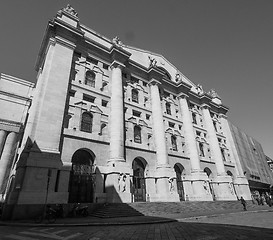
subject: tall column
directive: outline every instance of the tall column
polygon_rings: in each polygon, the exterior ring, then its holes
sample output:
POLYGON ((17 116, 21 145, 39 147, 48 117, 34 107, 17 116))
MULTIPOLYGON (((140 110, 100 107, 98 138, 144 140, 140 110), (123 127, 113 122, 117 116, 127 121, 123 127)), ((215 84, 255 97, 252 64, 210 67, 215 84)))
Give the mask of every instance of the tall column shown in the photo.
POLYGON ((150 83, 151 98, 152 104, 153 129, 156 150, 157 160, 157 168, 162 167, 168 167, 169 165, 168 156, 165 137, 165 131, 162 112, 158 85, 161 84, 155 80, 150 83))
POLYGON ((12 162, 16 147, 17 135, 15 132, 10 132, 7 136, 5 144, 3 150, 0 160, 0 194, 4 194, 8 176, 12 166, 12 162))
POLYGON ((165 128, 163 120, 163 116, 159 91, 159 87, 158 87, 161 83, 156 79, 160 79, 164 76, 153 67, 150 71, 150 79, 151 79, 149 83, 150 87, 151 104, 153 123, 153 130, 155 146, 156 154, 156 168, 154 174, 155 181, 155 185, 154 191, 150 192, 150 201, 169 201, 174 202, 179 201, 179 196, 177 192, 173 186, 176 175, 174 170, 169 164, 165 132, 165 128))
POLYGON ((213 191, 215 195, 215 199, 218 200, 237 200, 236 193, 235 195, 232 183, 232 178, 226 174, 221 152, 219 144, 215 130, 213 124, 210 114, 208 105, 204 104, 202 107, 203 116, 205 121, 205 125, 207 130, 210 146, 210 147, 212 154, 212 158, 214 159, 217 173, 217 176, 215 176, 212 183, 213 191))
POLYGON ((8 132, 4 130, 0 130, 0 158, 1 160, 1 156, 4 145, 6 140, 7 133, 8 132))
POLYGON ((197 147, 196 142, 193 126, 187 101, 187 95, 183 94, 179 95, 179 100, 184 128, 184 132, 186 141, 188 147, 188 151, 191 163, 191 168, 192 172, 201 171, 200 164, 199 156, 197 147))
POLYGON ((234 179, 233 182, 237 196, 239 199, 242 195, 245 200, 251 200, 251 194, 248 181, 244 175, 242 167, 233 137, 230 128, 227 118, 227 116, 223 114, 220 114, 220 119, 222 127, 222 128, 227 139, 228 148, 230 149, 230 153, 232 157, 232 161, 234 162, 235 166, 235 170, 236 174, 234 179))
POLYGON ((125 161, 124 158, 124 116, 123 95, 122 74, 122 70, 123 66, 114 62, 111 66, 111 79, 112 83, 111 90, 111 96, 110 119, 110 161, 113 162, 125 161))
POLYGON ((219 144, 215 131, 212 120, 210 114, 208 105, 203 105, 202 108, 205 124, 207 130, 209 141, 212 153, 212 156, 215 162, 217 173, 219 175, 226 175, 223 161, 221 151, 219 145, 219 144))
POLYGON ((184 127, 185 140, 191 164, 191 175, 183 176, 183 183, 185 191, 185 194, 190 201, 212 201, 212 196, 208 188, 208 177, 205 172, 201 171, 200 161, 195 136, 194 130, 190 113, 187 100, 188 95, 181 93, 179 96, 179 100, 182 118, 183 123, 184 127))

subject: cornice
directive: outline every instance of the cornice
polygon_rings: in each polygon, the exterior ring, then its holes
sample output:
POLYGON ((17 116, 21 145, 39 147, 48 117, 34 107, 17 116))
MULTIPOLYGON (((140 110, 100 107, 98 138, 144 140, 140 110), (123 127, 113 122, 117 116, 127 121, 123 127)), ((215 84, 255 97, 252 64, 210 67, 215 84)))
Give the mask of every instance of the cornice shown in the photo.
POLYGON ((155 82, 160 82, 160 85, 164 75, 164 72, 159 69, 155 67, 150 67, 148 70, 148 75, 149 83, 153 82, 150 80, 155 80, 155 82))
POLYGON ((119 63, 125 64, 127 62, 131 55, 131 53, 130 53, 122 48, 123 47, 119 47, 115 45, 113 45, 109 52, 112 59, 112 61, 121 62, 119 63))
POLYGON ((0 89, 0 96, 1 94, 15 99, 19 99, 24 101, 26 102, 30 102, 32 100, 31 97, 26 97, 19 95, 8 92, 2 91, 0 89))

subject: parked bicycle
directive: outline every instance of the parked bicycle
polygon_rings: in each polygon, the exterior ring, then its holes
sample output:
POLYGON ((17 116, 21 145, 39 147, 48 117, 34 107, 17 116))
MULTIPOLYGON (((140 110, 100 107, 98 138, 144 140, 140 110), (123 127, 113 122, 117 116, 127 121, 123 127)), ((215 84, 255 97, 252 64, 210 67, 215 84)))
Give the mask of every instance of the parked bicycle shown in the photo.
POLYGON ((73 217, 79 216, 86 217, 89 215, 88 208, 88 206, 81 206, 80 203, 75 203, 73 206, 72 210, 70 211, 69 215, 73 217))
POLYGON ((54 223, 56 220, 56 210, 52 208, 48 205, 47 204, 45 212, 44 210, 42 214, 43 215, 38 216, 35 220, 36 223, 40 223, 44 221, 42 220, 46 220, 49 223, 54 223))

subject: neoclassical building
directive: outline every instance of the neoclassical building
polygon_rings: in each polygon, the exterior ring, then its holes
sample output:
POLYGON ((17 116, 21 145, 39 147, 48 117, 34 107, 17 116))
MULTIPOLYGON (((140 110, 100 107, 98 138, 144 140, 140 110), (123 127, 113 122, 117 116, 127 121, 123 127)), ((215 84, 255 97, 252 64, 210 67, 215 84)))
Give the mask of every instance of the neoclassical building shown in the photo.
POLYGON ((247 200, 252 199, 248 182, 243 170, 227 118, 228 109, 214 90, 207 93, 203 91, 202 86, 195 84, 183 75, 178 69, 162 56, 148 51, 124 45, 118 37, 110 40, 80 23, 77 12, 69 5, 57 13, 56 17, 48 23, 36 64, 37 76, 37 84, 32 93, 32 102, 28 112, 23 136, 20 141, 8 184, 4 195, 7 206, 15 213, 21 215, 28 213, 30 208, 36 205, 47 203, 68 203, 79 202, 84 203, 157 201, 192 201, 235 200, 242 195, 247 200))

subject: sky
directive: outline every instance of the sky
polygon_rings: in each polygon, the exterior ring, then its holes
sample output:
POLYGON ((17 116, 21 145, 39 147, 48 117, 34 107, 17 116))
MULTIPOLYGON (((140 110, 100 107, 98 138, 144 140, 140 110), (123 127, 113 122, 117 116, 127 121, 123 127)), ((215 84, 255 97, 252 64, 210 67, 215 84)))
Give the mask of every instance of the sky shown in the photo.
POLYGON ((36 73, 34 67, 48 21, 54 17, 58 11, 69 3, 77 11, 81 23, 110 39, 117 35, 124 44, 158 53, 164 56, 195 84, 201 84, 206 92, 213 88, 222 99, 223 104, 230 108, 228 115, 232 123, 257 140, 262 144, 265 154, 273 159, 273 113, 272 109, 273 99, 272 91, 273 87, 273 0, 114 0, 1 0, 0 29, 0 72, 34 82, 36 81, 36 73))

